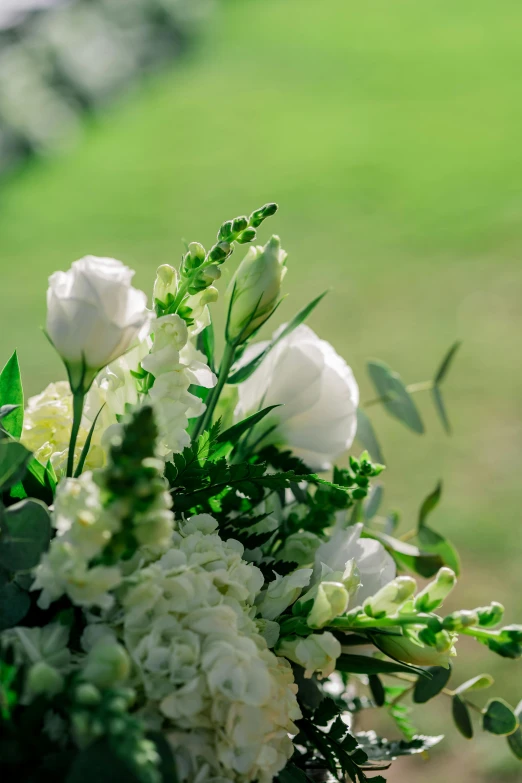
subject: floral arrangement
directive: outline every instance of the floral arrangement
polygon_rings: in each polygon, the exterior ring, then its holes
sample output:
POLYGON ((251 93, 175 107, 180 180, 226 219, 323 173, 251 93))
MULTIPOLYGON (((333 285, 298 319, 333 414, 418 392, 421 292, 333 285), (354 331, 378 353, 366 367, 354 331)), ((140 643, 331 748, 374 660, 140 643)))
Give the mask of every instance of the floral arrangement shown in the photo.
MULTIPOLYGON (((453 545, 427 522, 440 497, 440 486, 422 502, 417 528, 401 536, 396 535, 397 516, 381 512, 383 465, 379 445, 349 365, 304 323, 322 294, 264 342, 254 342, 259 330, 278 308, 287 258, 276 235, 263 246, 252 245, 263 222, 277 211, 270 203, 249 215, 224 222, 210 251, 195 241, 187 246, 178 270, 166 264, 158 268, 150 311, 145 294, 131 286, 132 271, 114 259, 87 257, 49 278, 46 335, 64 362, 69 380, 52 383, 25 406, 16 352, 0 373, 0 769, 5 780, 86 782, 125 781, 144 783, 303 783, 320 780, 385 781, 382 773, 397 756, 425 752, 443 738, 422 735, 413 725, 409 701, 421 706, 440 694, 449 700, 455 727, 469 739, 477 728, 506 737, 513 753, 522 760, 521 712, 495 696, 480 707, 474 693, 493 684, 489 674, 450 686, 451 662, 463 634, 501 656, 517 660, 522 654, 522 625, 501 626, 504 607, 498 604, 446 613, 442 605, 456 583, 460 563, 453 545), (218 368, 210 307, 219 297, 214 284, 236 246, 251 245, 231 281, 224 339, 218 368), (359 712, 378 707, 385 711, 398 738, 389 740, 359 728, 359 712), (365 452, 346 458, 356 436, 365 452)), ((452 346, 432 381, 408 386, 383 362, 368 364, 378 403, 416 433, 424 430, 413 394, 429 388, 445 429, 449 424, 441 388, 458 345, 452 346)))

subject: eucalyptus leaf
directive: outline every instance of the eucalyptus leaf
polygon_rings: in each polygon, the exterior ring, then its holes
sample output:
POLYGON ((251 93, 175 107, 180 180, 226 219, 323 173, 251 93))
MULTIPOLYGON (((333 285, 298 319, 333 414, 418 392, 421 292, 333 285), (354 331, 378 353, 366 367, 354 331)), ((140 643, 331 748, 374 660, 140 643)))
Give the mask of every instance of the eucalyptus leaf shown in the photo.
POLYGON ((32 455, 22 444, 16 441, 0 441, 0 490, 5 490, 15 485, 23 478, 32 455))
POLYGON ((398 373, 394 372, 383 362, 376 360, 368 362, 368 371, 373 384, 381 399, 383 407, 392 415, 418 434, 424 433, 425 429, 421 418, 413 399, 398 373))
POLYGON ((29 594, 19 586, 16 582, 12 581, 0 587, 0 631, 16 626, 21 622, 29 610, 31 603, 29 594))
POLYGON ((519 721, 519 727, 511 734, 507 738, 508 745, 515 756, 520 760, 522 760, 522 728, 520 727, 520 723, 522 720, 522 700, 520 702, 515 710, 515 715, 519 721))
POLYGON ((50 460, 45 467, 37 459, 33 457, 28 464, 26 473, 23 479, 24 488, 28 496, 36 498, 45 502, 48 506, 53 503, 54 492, 57 484, 57 478, 50 460))
POLYGON ((13 405, 17 407, 6 415, 2 417, 2 428, 15 438, 20 438, 23 429, 24 407, 24 399, 20 371, 17 353, 16 350, 10 358, 0 373, 0 406, 13 405))
POLYGON ((481 690, 491 687, 494 683, 493 678, 488 674, 482 674, 466 681, 455 689, 455 693, 460 694, 465 692, 481 690))
POLYGON ((434 379, 434 383, 436 386, 440 385, 445 378, 449 370, 451 364, 457 351, 461 345, 461 341, 456 341, 450 348, 444 357, 435 375, 434 379))
POLYGON ((326 290, 315 299, 299 311, 291 320, 264 349, 259 352, 251 361, 235 370, 233 367, 231 375, 227 379, 227 384, 237 384, 246 380, 251 376, 274 347, 283 339, 288 336, 301 324, 305 321, 326 294, 326 290))
POLYGON ((457 694, 452 699, 452 711, 453 719, 458 730, 465 738, 470 739, 473 737, 473 727, 468 707, 462 699, 457 694))
POLYGON ((452 430, 442 393, 438 386, 434 386, 431 391, 435 407, 444 429, 448 435, 451 434, 452 430))
POLYGON ((418 536, 419 542, 423 550, 437 556, 442 560, 442 564, 452 569, 458 577, 460 570, 460 558, 453 544, 442 536, 425 525, 418 530, 418 536))
POLYGON ((372 696, 375 703, 379 708, 384 705, 386 698, 385 690, 379 677, 377 674, 370 674, 369 677, 369 685, 372 696))
POLYGON ((426 497, 421 506, 419 513, 419 517, 418 526, 419 528, 423 526, 427 517, 436 507, 439 503, 442 495, 442 483, 440 480, 433 491, 426 497))
POLYGON ((380 464, 386 464, 380 446, 370 419, 364 410, 360 406, 357 410, 357 425, 356 438, 360 443, 369 453, 374 461, 380 464))
POLYGON ((373 538, 381 543, 401 566, 417 574, 426 578, 432 577, 445 564, 439 554, 421 551, 417 546, 400 540, 380 531, 372 530, 364 530, 363 536, 373 538))
POLYGON ((51 535, 51 527, 49 514, 45 505, 39 501, 32 499, 26 499, 6 509, 1 517, 0 538, 0 565, 12 571, 23 571, 31 569, 37 565, 43 552, 47 549, 51 535))
POLYGON ((503 700, 498 698, 495 698, 490 700, 486 706, 483 716, 483 726, 484 730, 496 735, 505 736, 509 735, 516 731, 519 726, 519 721, 512 708, 503 700))
POLYGON ((444 689, 450 678, 451 674, 451 668, 438 667, 434 666, 426 669, 431 675, 431 679, 420 677, 416 682, 413 693, 413 701, 417 703, 425 703, 439 694, 444 689))
POLYGON ((375 485, 372 490, 370 495, 364 507, 364 516, 366 520, 371 520, 377 513, 382 502, 383 493, 383 489, 382 485, 375 485))

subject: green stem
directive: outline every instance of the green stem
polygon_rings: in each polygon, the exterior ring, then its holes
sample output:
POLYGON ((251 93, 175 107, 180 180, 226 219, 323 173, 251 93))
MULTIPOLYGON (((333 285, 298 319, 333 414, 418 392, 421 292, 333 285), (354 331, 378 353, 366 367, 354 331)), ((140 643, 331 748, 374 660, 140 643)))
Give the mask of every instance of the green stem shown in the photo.
POLYGON ((226 342, 218 373, 218 380, 216 385, 211 391, 207 399, 207 407, 205 412, 201 417, 195 430, 193 437, 195 439, 210 425, 212 418, 215 409, 224 386, 228 378, 229 373, 235 358, 236 346, 226 342))
POLYGON ((74 453, 78 434, 82 417, 85 398, 85 394, 82 389, 73 393, 73 422, 72 426, 68 454, 66 477, 73 477, 74 465, 74 453))
MULTIPOLYGON (((430 381, 419 382, 405 386, 408 393, 413 394, 419 392, 432 390, 435 384, 431 379, 430 381)), ((363 403, 362 408, 370 407, 375 405, 393 401, 396 396, 388 394, 371 399, 363 403)))

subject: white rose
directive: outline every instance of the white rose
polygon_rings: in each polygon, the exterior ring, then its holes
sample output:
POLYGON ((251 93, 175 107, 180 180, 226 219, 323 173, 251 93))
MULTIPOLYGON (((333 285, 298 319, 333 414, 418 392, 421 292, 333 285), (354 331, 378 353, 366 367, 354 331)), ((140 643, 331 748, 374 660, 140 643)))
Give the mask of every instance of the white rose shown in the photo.
MULTIPOLYGON (((238 386, 238 404, 234 413, 237 421, 262 408, 272 405, 282 405, 264 418, 256 430, 261 436, 264 428, 267 434, 258 445, 263 446, 273 443, 287 446, 314 470, 327 470, 332 462, 351 446, 356 432, 357 421, 356 414, 359 401, 359 390, 351 369, 327 341, 322 340, 307 326, 301 325, 279 342, 250 377, 238 386)), ((246 364, 264 349, 268 343, 259 343, 248 348, 242 359, 242 364, 246 364)))
POLYGON ((73 390, 82 385, 86 391, 97 371, 116 359, 130 348, 148 322, 145 293, 130 286, 134 272, 115 259, 88 256, 73 263, 69 272, 57 272, 50 276, 47 297, 47 334, 67 366, 73 390))

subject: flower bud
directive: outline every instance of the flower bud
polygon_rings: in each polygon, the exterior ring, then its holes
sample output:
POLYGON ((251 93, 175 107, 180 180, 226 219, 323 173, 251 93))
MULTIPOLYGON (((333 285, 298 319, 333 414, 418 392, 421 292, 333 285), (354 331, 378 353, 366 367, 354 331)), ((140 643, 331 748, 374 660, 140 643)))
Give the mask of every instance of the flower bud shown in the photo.
POLYGON ((453 612, 453 613, 444 618, 443 623, 443 629, 450 631, 457 631, 474 626, 478 625, 478 617, 476 611, 464 610, 453 612))
POLYGON ((318 586, 312 609, 309 614, 307 622, 310 628, 322 628, 334 619, 345 612, 348 606, 349 594, 345 587, 340 582, 321 582, 318 586))
POLYGON ((99 689, 90 683, 81 683, 75 690, 74 694, 76 703, 82 706, 89 707, 97 706, 101 701, 102 697, 99 689))
POLYGON ((153 290, 153 299, 159 301, 163 306, 167 305, 169 297, 175 297, 178 286, 178 277, 175 268, 168 264, 164 264, 158 267, 153 290))
POLYGON ((439 570, 434 581, 430 582, 416 597, 414 603, 414 607, 417 611, 429 613, 440 607, 445 599, 453 589, 456 583, 456 575, 451 569, 444 567, 439 570))
POLYGON ((501 621, 504 614, 504 606, 497 602, 492 602, 490 606, 480 607, 475 610, 477 614, 479 627, 490 628, 495 626, 501 621))
POLYGON ((374 595, 366 599, 363 605, 364 610, 368 616, 377 619, 396 614, 399 610, 411 597, 414 593, 416 588, 416 583, 413 578, 406 576, 401 576, 394 579, 384 586, 374 595))
POLYGON ((279 206, 275 203, 269 203, 254 211, 251 215, 249 220, 249 224, 255 228, 256 228, 267 218, 275 214, 279 206))
POLYGON ((243 231, 236 237, 236 241, 240 244, 245 244, 251 242, 256 238, 257 234, 256 229, 249 227, 243 231))
POLYGON ((126 680, 130 672, 130 661, 126 651, 120 644, 106 638, 102 638, 92 649, 88 656, 86 665, 84 669, 84 678, 101 689, 107 688, 118 682, 126 680))
POLYGON ((43 661, 39 661, 30 668, 27 679, 27 687, 31 694, 36 696, 41 695, 52 697, 63 690, 64 684, 64 677, 52 666, 43 661))
POLYGON ((406 663, 419 666, 441 666, 445 668, 449 668, 450 657, 454 654, 453 647, 439 651, 435 646, 426 646, 420 642, 402 635, 397 635, 387 634, 379 636, 379 649, 391 657, 406 663))
POLYGON ((205 248, 198 242, 191 242, 188 246, 188 251, 184 258, 184 268, 188 270, 196 269, 204 263, 206 256, 205 248))
POLYGON ((230 255, 231 251, 231 246, 229 242, 220 241, 215 245, 211 248, 209 255, 209 259, 214 262, 221 263, 230 255))
POLYGON ((189 294, 193 295, 205 289, 210 286, 221 277, 221 272, 220 267, 214 264, 200 270, 193 281, 188 290, 189 294))
POLYGON ((323 677, 327 677, 334 671, 336 662, 341 653, 341 644, 329 631, 318 634, 313 634, 305 638, 298 637, 283 639, 276 648, 276 653, 302 666, 305 670, 305 677, 310 678, 315 671, 320 672, 323 677))
POLYGON ((227 326, 227 339, 232 343, 242 343, 271 316, 279 300, 282 281, 286 273, 285 259, 287 254, 282 250, 279 238, 274 235, 264 247, 251 247, 239 267, 234 277, 229 319, 227 326))

